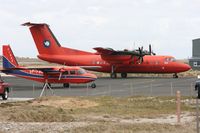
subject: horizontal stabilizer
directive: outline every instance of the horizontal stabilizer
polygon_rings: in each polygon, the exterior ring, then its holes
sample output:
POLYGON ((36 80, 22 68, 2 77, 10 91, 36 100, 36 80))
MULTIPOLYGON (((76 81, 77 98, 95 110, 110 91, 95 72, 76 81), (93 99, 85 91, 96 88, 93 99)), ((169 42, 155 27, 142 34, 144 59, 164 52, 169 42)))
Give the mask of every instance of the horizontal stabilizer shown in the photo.
POLYGON ((48 25, 45 23, 35 23, 27 22, 23 24, 22 25, 22 26, 26 26, 30 27, 35 26, 39 26, 48 25))

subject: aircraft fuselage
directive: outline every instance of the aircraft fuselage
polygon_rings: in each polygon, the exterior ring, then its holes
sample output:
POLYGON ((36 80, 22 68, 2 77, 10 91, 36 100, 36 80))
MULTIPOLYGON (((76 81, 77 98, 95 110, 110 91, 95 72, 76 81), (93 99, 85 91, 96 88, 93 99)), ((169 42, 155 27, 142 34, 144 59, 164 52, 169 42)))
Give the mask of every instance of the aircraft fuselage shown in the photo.
MULTIPOLYGON (((190 69, 190 66, 181 62, 176 61, 172 56, 151 56, 147 55, 143 57, 145 58, 141 64, 137 59, 134 58, 131 62, 130 60, 126 62, 126 61, 116 63, 113 63, 113 65, 115 65, 115 72, 118 73, 126 72, 127 73, 177 73, 186 71, 190 69)), ((73 66, 101 66, 96 68, 95 69, 87 68, 85 69, 101 72, 106 72, 110 73, 112 68, 112 64, 112 63, 111 63, 102 59, 101 55, 97 55, 93 54, 95 55, 56 55, 52 56, 46 55, 38 55, 39 59, 45 60, 51 62, 62 64, 73 66)))

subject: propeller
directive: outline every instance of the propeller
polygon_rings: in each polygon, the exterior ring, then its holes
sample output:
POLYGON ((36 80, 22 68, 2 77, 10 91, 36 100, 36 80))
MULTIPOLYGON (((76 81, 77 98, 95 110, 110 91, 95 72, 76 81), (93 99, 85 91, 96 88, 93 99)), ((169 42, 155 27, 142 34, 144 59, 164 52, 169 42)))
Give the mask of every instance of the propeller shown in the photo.
POLYGON ((143 56, 146 55, 142 53, 144 53, 143 49, 143 45, 140 49, 140 47, 138 48, 139 52, 139 58, 138 58, 141 64, 143 61, 143 56))
POLYGON ((138 56, 138 59, 140 63, 142 63, 144 59, 142 58, 146 55, 156 55, 152 50, 151 44, 149 44, 149 51, 147 50, 143 50, 143 45, 142 47, 138 47, 138 49, 133 51, 135 53, 131 55, 131 60, 134 56, 138 56))

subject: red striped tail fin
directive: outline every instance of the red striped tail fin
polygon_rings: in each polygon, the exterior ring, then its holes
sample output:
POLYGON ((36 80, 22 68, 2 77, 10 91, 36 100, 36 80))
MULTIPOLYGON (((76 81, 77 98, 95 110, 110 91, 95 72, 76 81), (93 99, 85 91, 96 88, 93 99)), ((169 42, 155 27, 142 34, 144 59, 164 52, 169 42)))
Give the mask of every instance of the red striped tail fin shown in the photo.
POLYGON ((3 53, 3 68, 14 68, 19 66, 17 61, 12 51, 12 50, 9 45, 3 45, 3 49, 2 47, 3 53))

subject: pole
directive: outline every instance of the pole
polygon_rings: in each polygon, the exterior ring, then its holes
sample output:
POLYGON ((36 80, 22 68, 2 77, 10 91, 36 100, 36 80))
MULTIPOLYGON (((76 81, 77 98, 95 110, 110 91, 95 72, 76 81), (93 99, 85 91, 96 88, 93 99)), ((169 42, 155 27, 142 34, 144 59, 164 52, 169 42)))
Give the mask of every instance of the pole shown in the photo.
POLYGON ((152 82, 150 85, 150 96, 152 96, 152 82))
POLYGON ((110 97, 111 93, 111 85, 109 83, 109 94, 108 94, 110 97))
POLYGON ((9 97, 13 97, 13 88, 11 86, 10 91, 9 97))
POLYGON ((190 88, 190 104, 192 104, 193 98, 194 97, 192 97, 194 93, 193 92, 193 83, 191 83, 190 88))
POLYGON ((133 96, 133 83, 131 81, 131 96, 133 96))
POLYGON ((35 91, 35 87, 33 83, 33 97, 34 99, 35 91))
POLYGON ((197 128, 196 126, 197 130, 197 133, 199 133, 199 111, 198 98, 196 98, 196 116, 197 126, 196 124, 197 128))
POLYGON ((181 96, 180 91, 177 91, 176 95, 177 99, 177 123, 180 124, 180 115, 181 111, 180 107, 181 105, 180 100, 181 96))
POLYGON ((173 96, 173 85, 171 81, 171 96, 173 96))
POLYGON ((87 82, 86 94, 87 97, 88 95, 88 84, 87 82))

